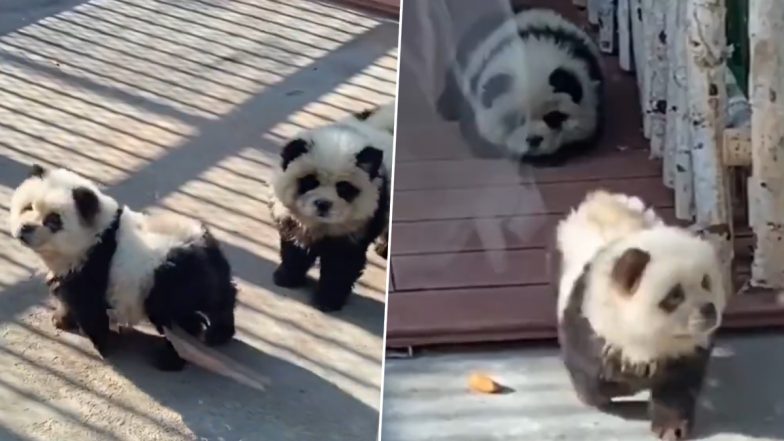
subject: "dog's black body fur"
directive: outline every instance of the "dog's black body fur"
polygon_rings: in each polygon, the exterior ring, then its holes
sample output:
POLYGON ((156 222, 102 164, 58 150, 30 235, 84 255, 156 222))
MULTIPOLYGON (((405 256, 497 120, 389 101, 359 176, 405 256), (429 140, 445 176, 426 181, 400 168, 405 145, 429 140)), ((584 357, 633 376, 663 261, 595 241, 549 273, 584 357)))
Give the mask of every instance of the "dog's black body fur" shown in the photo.
MULTIPOLYGON (((291 215, 275 220, 280 234, 280 251, 281 263, 274 274, 275 285, 291 288, 300 287, 306 283, 306 273, 315 263, 316 259, 320 259, 320 274, 317 288, 313 300, 314 305, 324 312, 340 310, 345 306, 356 282, 362 276, 367 260, 366 253, 369 246, 387 230, 389 199, 388 179, 383 174, 379 176, 383 181, 379 189, 379 202, 373 216, 367 223, 360 234, 338 237, 331 236, 316 238, 311 237, 307 228, 291 215)), ((382 240, 384 251, 386 254, 386 240, 382 240)), ((382 250, 375 249, 380 254, 382 250)))
MULTIPOLYGON (((164 334, 164 327, 169 328, 178 325, 191 334, 198 336, 204 331, 204 342, 213 345, 228 342, 234 334, 234 311, 237 290, 232 280, 230 266, 216 241, 206 229, 201 240, 171 249, 166 259, 155 271, 152 288, 143 304, 146 314, 159 333, 164 334)), ((102 355, 107 356, 110 332, 107 296, 112 259, 117 248, 117 234, 122 218, 121 208, 109 227, 102 232, 96 244, 87 252, 84 263, 77 269, 64 275, 56 276, 49 281, 51 293, 61 301, 63 308, 55 317, 55 322, 64 328, 73 326, 80 328, 102 355)), ((163 370, 178 370, 184 367, 185 362, 178 354, 170 342, 164 338, 165 342, 156 357, 156 365, 163 370)))
POLYGON ((613 398, 633 395, 642 390, 650 390, 649 414, 652 429, 658 436, 679 439, 685 438, 692 429, 697 399, 701 389, 711 349, 698 347, 692 355, 671 359, 658 360, 644 365, 628 365, 623 362, 622 349, 607 352, 604 340, 596 334, 582 311, 586 276, 591 266, 587 266, 576 282, 558 327, 558 335, 564 361, 578 396, 586 404, 600 408, 607 408, 613 398))

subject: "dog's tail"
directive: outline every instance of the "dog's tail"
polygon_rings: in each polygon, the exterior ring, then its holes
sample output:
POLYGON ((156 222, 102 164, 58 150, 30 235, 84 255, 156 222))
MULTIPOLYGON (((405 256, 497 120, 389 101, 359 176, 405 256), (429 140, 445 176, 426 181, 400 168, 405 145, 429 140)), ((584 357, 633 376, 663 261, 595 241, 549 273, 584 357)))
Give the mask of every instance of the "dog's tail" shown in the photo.
POLYGON ((270 379, 247 368, 237 361, 209 347, 177 326, 170 328, 164 327, 164 335, 171 342, 178 353, 182 358, 205 369, 232 379, 244 385, 264 392, 271 383, 270 379))

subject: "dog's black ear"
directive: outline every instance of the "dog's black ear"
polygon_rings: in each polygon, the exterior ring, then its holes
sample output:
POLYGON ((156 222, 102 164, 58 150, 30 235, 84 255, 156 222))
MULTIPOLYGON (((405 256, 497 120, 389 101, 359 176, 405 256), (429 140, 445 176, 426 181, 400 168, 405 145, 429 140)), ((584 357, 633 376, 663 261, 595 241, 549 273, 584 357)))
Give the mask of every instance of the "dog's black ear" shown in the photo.
POLYGON ((80 216, 87 224, 91 224, 100 210, 100 203, 98 197, 91 189, 84 187, 79 187, 72 190, 72 195, 78 212, 80 216))
POLYGON ((610 276, 621 289, 625 295, 633 295, 639 285, 645 270, 651 259, 650 253, 638 248, 629 248, 616 260, 610 276))
POLYGON ((307 153, 309 147, 306 140, 298 138, 288 143, 282 150, 281 153, 282 164, 281 165, 283 170, 286 170, 289 164, 297 158, 303 154, 307 153))
POLYGON ((356 155, 356 163, 358 167, 366 171, 369 175, 371 179, 373 179, 378 176, 381 167, 383 162, 383 151, 371 146, 367 146, 356 155))
POLYGON ((41 166, 37 164, 33 164, 29 172, 29 173, 28 177, 32 177, 43 178, 46 173, 46 170, 41 166))
POLYGON ((552 86, 555 93, 564 93, 568 94, 574 103, 579 104, 582 100, 584 91, 577 76, 569 70, 558 67, 549 75, 549 84, 552 86))

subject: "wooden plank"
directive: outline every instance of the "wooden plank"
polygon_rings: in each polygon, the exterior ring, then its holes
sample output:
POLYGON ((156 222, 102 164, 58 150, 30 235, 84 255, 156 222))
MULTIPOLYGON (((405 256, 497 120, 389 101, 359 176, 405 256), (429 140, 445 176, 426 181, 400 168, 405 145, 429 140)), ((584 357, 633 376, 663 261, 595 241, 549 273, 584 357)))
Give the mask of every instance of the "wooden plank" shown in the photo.
POLYGON ((555 316, 554 292, 546 285, 490 289, 438 291, 425 291, 413 293, 397 293, 389 298, 388 324, 390 343, 389 347, 402 347, 413 345, 447 343, 484 342, 529 336, 537 329, 543 330, 543 338, 552 337, 553 320, 555 316))
MULTIPOLYGON (((545 248, 553 240, 556 224, 565 215, 559 214, 551 215, 536 215, 502 218, 466 219, 393 224, 394 245, 391 250, 393 256, 405 255, 512 249, 545 248), (501 232, 495 235, 502 240, 488 240, 487 231, 501 232)), ((672 208, 657 209, 657 213, 669 223, 675 223, 674 212, 672 208)))
POLYGON ((644 0, 643 47, 645 51, 644 59, 646 64, 644 72, 644 79, 646 94, 644 98, 645 117, 649 119, 650 129, 649 137, 652 157, 660 158, 663 154, 666 127, 668 70, 666 22, 667 2, 659 0, 644 0))
POLYGON ((587 192, 600 187, 612 191, 616 191, 638 196, 654 207, 672 207, 672 194, 661 184, 661 178, 639 178, 633 179, 608 181, 601 184, 590 182, 564 183, 486 188, 434 190, 395 193, 394 218, 396 222, 404 221, 450 219, 558 213, 562 213, 579 203, 587 192))
POLYGON ((398 292, 414 290, 424 290, 479 287, 495 287, 515 285, 543 284, 549 282, 546 261, 546 253, 544 249, 534 249, 532 250, 516 250, 486 251, 452 254, 405 256, 393 257, 396 277, 396 288, 398 292))
POLYGON ((395 191, 422 189, 451 188, 523 184, 532 182, 541 183, 572 181, 608 180, 659 176, 661 172, 660 162, 649 160, 647 152, 630 150, 621 152, 610 152, 599 155, 589 155, 555 168, 528 168, 504 159, 496 160, 469 159, 465 160, 442 160, 398 163, 395 169, 395 191))
MULTIPOLYGON (((557 296, 547 284, 499 289, 485 289, 406 293, 399 293, 389 298, 389 308, 387 326, 387 346, 391 348, 449 343, 450 344, 530 340, 545 340, 554 341, 557 337, 555 306, 557 296)), ((731 299, 724 317, 722 330, 784 328, 784 305, 774 291, 763 291, 736 295, 731 299)))
POLYGON ((648 94, 647 84, 645 82, 647 64, 645 58, 645 42, 643 0, 630 0, 631 25, 632 37, 632 46, 634 58, 634 63, 640 99, 639 104, 641 109, 643 125, 643 133, 646 138, 650 138, 650 115, 645 112, 646 104, 645 98, 648 94))

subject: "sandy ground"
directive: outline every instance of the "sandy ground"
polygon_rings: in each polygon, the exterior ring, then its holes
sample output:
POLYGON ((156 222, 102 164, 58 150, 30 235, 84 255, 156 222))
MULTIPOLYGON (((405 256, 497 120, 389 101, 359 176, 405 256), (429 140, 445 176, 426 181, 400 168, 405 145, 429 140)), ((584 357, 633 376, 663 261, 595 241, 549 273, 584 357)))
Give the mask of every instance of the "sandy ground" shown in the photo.
MULTIPOLYGON (((657 439, 649 431, 649 423, 645 415, 647 394, 643 393, 615 406, 613 414, 603 413, 583 405, 577 400, 556 348, 540 347, 491 352, 440 354, 424 354, 413 359, 388 360, 386 366, 382 437, 384 441, 645 441, 657 439), (468 376, 475 371, 485 372, 512 391, 502 395, 480 395, 467 391, 468 376)), ((712 358, 699 406, 694 439, 723 441, 784 440, 784 382, 780 381, 784 366, 784 334, 721 338, 712 358)))
POLYGON ((286 291, 271 285, 271 274, 277 262, 277 234, 270 225, 263 188, 281 140, 303 127, 316 126, 351 111, 390 101, 394 93, 397 25, 322 3, 299 0, 101 0, 84 2, 51 0, 0 0, 0 367, 0 440, 370 440, 375 439, 378 417, 384 310, 384 262, 374 256, 351 304, 341 313, 325 315, 308 306, 308 291, 286 291), (10 194, 32 162, 71 168, 105 185, 108 192, 134 208, 175 212, 204 219, 223 243, 241 288, 237 339, 223 350, 232 359, 272 379, 272 387, 264 394, 191 365, 182 373, 161 373, 150 366, 146 350, 154 338, 143 333, 124 337, 114 355, 104 362, 82 336, 56 332, 50 323, 46 289, 35 273, 37 259, 5 233, 10 194))

